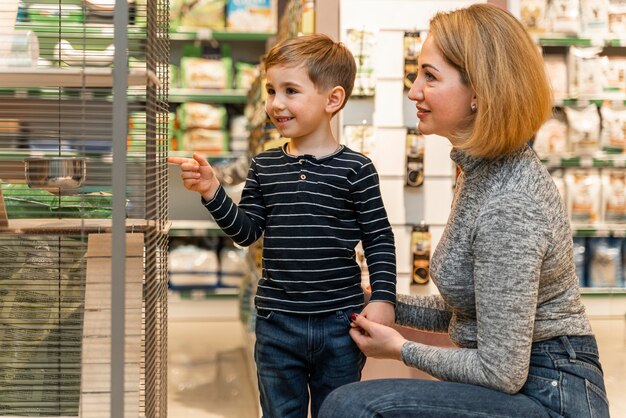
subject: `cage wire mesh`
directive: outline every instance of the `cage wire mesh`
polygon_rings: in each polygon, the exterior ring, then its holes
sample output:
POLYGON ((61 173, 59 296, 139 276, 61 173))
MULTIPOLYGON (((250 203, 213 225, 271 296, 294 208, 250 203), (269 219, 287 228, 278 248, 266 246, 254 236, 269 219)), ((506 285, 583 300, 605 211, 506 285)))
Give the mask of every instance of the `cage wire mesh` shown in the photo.
POLYGON ((167 413, 166 381, 167 301, 167 154, 169 26, 167 0, 128 0, 127 62, 115 62, 115 0, 1 0, 0 13, 0 416, 111 417, 111 320, 112 256, 113 192, 112 180, 115 167, 125 167, 126 175, 124 195, 126 232, 124 406, 124 416, 166 417, 167 413), (113 106, 121 101, 127 106, 128 136, 113 139, 113 106), (125 97, 114 97, 113 68, 120 65, 128 66, 128 87, 125 97), (113 141, 124 141, 127 154, 112 159, 113 141))

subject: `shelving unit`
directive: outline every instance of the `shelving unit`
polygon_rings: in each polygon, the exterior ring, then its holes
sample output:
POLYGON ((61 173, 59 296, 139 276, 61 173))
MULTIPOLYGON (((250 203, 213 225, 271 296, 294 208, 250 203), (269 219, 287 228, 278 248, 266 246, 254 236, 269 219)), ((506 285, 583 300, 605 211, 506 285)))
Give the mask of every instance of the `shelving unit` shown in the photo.
MULTIPOLYGON (((556 33, 544 33, 534 35, 535 42, 542 48, 545 56, 562 56, 568 73, 574 71, 572 66, 571 47, 599 47, 604 54, 626 56, 626 40, 621 38, 620 34, 576 35, 567 35, 556 33)), ((626 169, 626 155, 625 150, 603 146, 600 138, 597 152, 566 152, 546 156, 542 158, 549 170, 594 169, 626 169)), ((626 287, 582 287, 581 292, 591 315, 604 316, 623 315, 626 310, 626 287)), ((615 91, 607 91, 601 94, 583 94, 577 97, 571 90, 573 77, 577 75, 571 73, 566 76, 567 94, 563 97, 558 97, 554 102, 555 109, 578 108, 594 105, 600 108, 606 101, 614 105, 626 105, 626 85, 615 91)), ((572 221, 573 237, 581 242, 615 237, 620 239, 626 237, 626 223, 608 223, 601 220, 595 223, 583 224, 572 221)), ((598 73, 603 70, 597 67, 594 72, 598 73)), ((514 14, 519 15, 519 10, 513 10, 514 14)), ((603 199, 598 194, 595 199, 603 199)), ((623 260, 618 262, 624 267, 623 260)), ((549 76, 556 76, 549 71, 549 76)), ((584 247, 589 251, 589 244, 584 247)), ((584 255, 589 260, 589 254, 584 255)), ((617 283, 621 281, 618 276, 617 283)))
MULTIPOLYGON (((173 180, 170 184, 170 215, 173 220, 169 232, 170 242, 192 241, 201 237, 217 237, 222 240, 229 240, 211 218, 207 210, 199 204, 198 194, 185 190, 179 177, 177 167, 170 167, 170 176, 173 180)), ((266 45, 275 35, 274 33, 256 33, 197 29, 171 32, 172 46, 171 62, 176 62, 181 59, 183 47, 190 44, 219 43, 221 49, 231 54, 233 61, 258 62, 265 51, 266 45)), ((229 120, 236 115, 243 115, 245 105, 248 100, 249 91, 245 89, 230 88, 224 89, 206 89, 172 88, 169 92, 170 109, 174 111, 178 105, 191 102, 226 105, 229 120)), ((221 297, 236 296, 239 292, 239 287, 221 285, 219 280, 217 285, 170 285, 170 290, 177 292, 183 298, 202 297, 221 297)), ((204 154, 210 161, 233 160, 247 156, 248 152, 224 150, 218 153, 204 154)), ((192 154, 189 150, 175 150, 168 154, 188 157, 192 154)), ((222 272, 205 272, 210 275, 217 274, 219 279, 222 272)))
MULTIPOLYGON (((0 365, 4 377, 0 386, 0 408, 3 414, 15 416, 166 417, 167 275, 165 252, 167 242, 166 133, 167 57, 167 0, 147 0, 135 11, 143 23, 126 25, 127 7, 115 8, 116 17, 94 23, 88 12, 80 23, 50 17, 48 25, 21 21, 22 17, 0 15, 3 31, 32 31, 30 37, 38 46, 39 61, 30 62, 30 66, 0 68, 0 187, 4 188, 8 220, 0 229, 3 279, 0 365), (71 159, 84 162, 85 171, 71 174, 78 183, 55 194, 27 185, 27 158, 36 156, 44 161, 71 159), (113 45, 118 52, 109 66, 88 66, 88 51, 97 50, 101 46, 113 45), (53 48, 62 40, 70 41, 74 51, 86 59, 63 61, 53 48), (129 118, 135 116, 144 122, 129 129, 129 118)), ((77 3, 70 0, 47 2, 51 9, 77 3)), ((18 43, 1 57, 5 59, 24 45, 18 43)), ((26 10, 36 1, 23 1, 26 10)))

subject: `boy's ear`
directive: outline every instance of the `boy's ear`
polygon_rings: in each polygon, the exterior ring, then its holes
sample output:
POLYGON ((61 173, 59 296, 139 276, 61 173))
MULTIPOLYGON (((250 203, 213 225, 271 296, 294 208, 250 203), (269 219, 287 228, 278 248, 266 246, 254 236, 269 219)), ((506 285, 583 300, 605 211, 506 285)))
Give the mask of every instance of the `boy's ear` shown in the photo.
POLYGON ((344 88, 340 86, 334 86, 328 93, 327 98, 326 112, 333 114, 340 110, 345 101, 346 95, 344 88))

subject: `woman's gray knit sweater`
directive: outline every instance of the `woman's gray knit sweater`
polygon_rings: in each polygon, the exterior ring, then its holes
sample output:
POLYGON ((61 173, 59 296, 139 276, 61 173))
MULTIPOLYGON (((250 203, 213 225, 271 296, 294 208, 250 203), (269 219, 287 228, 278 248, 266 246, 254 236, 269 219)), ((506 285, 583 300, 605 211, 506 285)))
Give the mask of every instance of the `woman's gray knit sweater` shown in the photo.
POLYGON ((396 310, 396 322, 401 325, 434 332, 447 332, 458 348, 435 347, 413 342, 404 343, 401 354, 403 361, 442 380, 475 384, 515 394, 526 381, 532 342, 564 335, 591 335, 592 331, 581 300, 573 257, 571 228, 563 202, 551 177, 532 149, 525 147, 514 155, 495 160, 472 158, 453 148, 450 156, 463 170, 458 180, 447 226, 432 258, 430 274, 440 293, 431 297, 399 295, 396 310))

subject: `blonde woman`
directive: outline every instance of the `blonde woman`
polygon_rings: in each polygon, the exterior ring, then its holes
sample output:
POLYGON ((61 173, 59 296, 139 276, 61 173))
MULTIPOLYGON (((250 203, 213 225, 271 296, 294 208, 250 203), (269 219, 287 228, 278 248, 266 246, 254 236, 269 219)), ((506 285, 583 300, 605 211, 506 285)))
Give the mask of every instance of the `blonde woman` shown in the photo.
POLYGON ((416 105, 420 131, 445 137, 452 143, 451 157, 461 168, 449 220, 432 260, 430 274, 441 295, 431 296, 397 295, 396 324, 433 332, 447 332, 457 347, 435 347, 407 340, 393 328, 372 322, 362 315, 354 315, 350 335, 368 357, 396 359, 428 373, 440 380, 398 379, 373 380, 346 385, 329 394, 319 415, 324 418, 337 417, 608 417, 608 404, 596 342, 582 304, 575 269, 569 220, 554 182, 527 142, 551 113, 551 95, 540 53, 519 22, 505 10, 485 4, 479 4, 434 16, 430 29, 419 58, 417 77, 408 95, 416 105))

